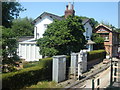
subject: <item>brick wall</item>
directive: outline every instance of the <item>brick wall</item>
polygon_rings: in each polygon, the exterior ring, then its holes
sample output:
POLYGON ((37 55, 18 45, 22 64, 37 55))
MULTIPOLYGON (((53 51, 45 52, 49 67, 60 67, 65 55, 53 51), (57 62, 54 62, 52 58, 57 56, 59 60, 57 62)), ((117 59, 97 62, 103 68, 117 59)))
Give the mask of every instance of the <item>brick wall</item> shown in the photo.
POLYGON ((117 44, 118 44, 119 41, 118 36, 120 36, 116 33, 110 30, 107 30, 109 29, 105 27, 101 25, 102 26, 97 27, 94 31, 95 33, 99 33, 102 37, 104 33, 109 33, 109 40, 108 41, 104 41, 104 46, 107 53, 111 55, 109 56, 117 56, 118 48, 117 44))

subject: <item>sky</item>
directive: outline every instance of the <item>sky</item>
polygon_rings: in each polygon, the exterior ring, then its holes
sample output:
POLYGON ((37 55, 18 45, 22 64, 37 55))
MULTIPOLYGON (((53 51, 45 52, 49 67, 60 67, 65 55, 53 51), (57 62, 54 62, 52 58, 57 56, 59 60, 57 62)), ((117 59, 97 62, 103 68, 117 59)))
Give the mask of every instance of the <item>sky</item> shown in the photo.
MULTIPOLYGON (((112 24, 113 26, 118 27, 118 2, 74 2, 74 5, 75 15, 80 16, 84 16, 88 17, 93 18, 99 22, 103 22, 102 21, 106 23, 112 24)), ((20 13, 20 17, 23 18, 27 16, 27 17, 35 19, 36 18, 44 12, 47 12, 60 16, 64 15, 64 12, 66 8, 66 5, 69 3, 66 1, 64 2, 20 2, 23 7, 27 9, 26 11, 20 13)))

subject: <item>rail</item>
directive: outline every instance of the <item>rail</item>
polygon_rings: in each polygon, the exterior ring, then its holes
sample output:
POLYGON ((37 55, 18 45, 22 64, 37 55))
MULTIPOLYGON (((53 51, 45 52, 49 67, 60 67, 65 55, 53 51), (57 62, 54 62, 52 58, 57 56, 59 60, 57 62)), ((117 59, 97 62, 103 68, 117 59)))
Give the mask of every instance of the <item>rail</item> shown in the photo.
POLYGON ((98 69, 96 70, 98 71, 92 71, 92 74, 91 74, 84 78, 79 81, 77 81, 68 86, 64 87, 67 89, 68 89, 72 88, 81 83, 85 81, 86 80, 90 79, 91 78, 97 74, 98 74, 103 71, 110 67, 110 63, 108 64, 104 67, 102 67, 98 69))

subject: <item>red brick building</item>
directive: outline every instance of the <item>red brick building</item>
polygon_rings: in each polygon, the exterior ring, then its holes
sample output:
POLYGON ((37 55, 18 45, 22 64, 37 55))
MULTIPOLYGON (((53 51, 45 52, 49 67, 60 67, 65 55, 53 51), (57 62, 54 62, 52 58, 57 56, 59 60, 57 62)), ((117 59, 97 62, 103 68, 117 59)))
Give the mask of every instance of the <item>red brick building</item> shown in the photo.
POLYGON ((120 33, 116 32, 110 28, 102 24, 98 25, 95 29, 94 32, 100 34, 100 36, 104 38, 104 46, 107 53, 108 54, 113 57, 118 56, 118 52, 119 38, 119 34, 120 33))

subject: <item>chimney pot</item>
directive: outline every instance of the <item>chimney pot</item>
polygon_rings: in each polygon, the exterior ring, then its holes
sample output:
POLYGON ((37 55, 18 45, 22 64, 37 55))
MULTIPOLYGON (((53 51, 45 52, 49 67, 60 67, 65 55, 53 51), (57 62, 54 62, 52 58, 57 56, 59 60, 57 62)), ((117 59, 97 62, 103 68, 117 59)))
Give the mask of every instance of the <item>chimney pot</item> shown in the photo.
POLYGON ((68 5, 66 5, 66 10, 68 10, 68 5))
POLYGON ((71 3, 68 3, 68 5, 66 5, 65 16, 66 19, 69 15, 73 15, 73 17, 75 13, 74 9, 74 5, 72 4, 71 6, 71 3))

